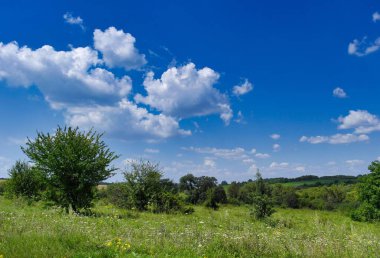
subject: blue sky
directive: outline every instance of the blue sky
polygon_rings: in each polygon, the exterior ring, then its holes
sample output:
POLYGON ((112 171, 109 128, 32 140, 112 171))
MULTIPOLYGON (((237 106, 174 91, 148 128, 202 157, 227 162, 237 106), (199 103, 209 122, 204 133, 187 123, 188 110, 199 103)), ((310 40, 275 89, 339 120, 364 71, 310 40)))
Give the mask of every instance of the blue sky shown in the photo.
MULTIPOLYGON (((0 177, 5 177, 10 166, 18 159, 26 159, 20 149, 26 137, 35 137, 36 131, 51 132, 59 125, 79 126, 83 130, 93 127, 100 132, 105 132, 105 140, 114 151, 122 155, 115 164, 122 169, 132 160, 141 158, 159 162, 166 176, 175 179, 187 173, 215 176, 220 180, 246 180, 253 177, 258 167, 265 177, 293 177, 306 174, 325 175, 366 173, 369 162, 380 158, 380 106, 378 101, 380 80, 378 69, 380 62, 380 3, 373 1, 193 1, 92 1, 90 5, 85 1, 19 1, 15 3, 7 1, 0 4, 0 72, 0 177)), ((121 180, 120 173, 112 180, 121 180)))

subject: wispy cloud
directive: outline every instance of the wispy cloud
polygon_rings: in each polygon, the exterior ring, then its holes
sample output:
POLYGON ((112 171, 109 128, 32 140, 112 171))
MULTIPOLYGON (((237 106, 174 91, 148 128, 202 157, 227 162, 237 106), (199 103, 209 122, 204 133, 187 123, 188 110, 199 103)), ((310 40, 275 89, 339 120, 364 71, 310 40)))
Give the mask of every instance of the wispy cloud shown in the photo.
POLYGON ((85 30, 84 23, 83 19, 79 16, 75 17, 70 12, 66 12, 63 16, 64 19, 66 23, 73 25, 77 25, 83 30, 85 30))
POLYGON ((233 88, 233 93, 235 96, 239 96, 244 95, 248 93, 253 90, 253 84, 246 79, 245 79, 243 83, 240 85, 235 85, 233 88))

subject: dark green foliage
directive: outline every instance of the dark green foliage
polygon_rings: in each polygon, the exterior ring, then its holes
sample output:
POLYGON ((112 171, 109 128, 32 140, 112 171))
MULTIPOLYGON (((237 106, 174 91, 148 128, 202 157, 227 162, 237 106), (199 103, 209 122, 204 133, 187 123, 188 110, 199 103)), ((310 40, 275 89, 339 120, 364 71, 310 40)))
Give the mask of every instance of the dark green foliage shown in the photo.
POLYGON ((218 187, 214 188, 214 197, 217 203, 226 204, 227 202, 227 195, 225 191, 223 186, 216 186, 218 187))
POLYGON ((236 182, 235 181, 233 182, 229 185, 227 192, 228 190, 228 198, 233 199, 237 199, 239 198, 240 190, 240 185, 236 182))
POLYGON ((77 128, 66 127, 64 128, 59 127, 53 135, 50 134, 38 133, 35 140, 28 139, 26 147, 22 149, 27 156, 34 162, 36 168, 40 170, 47 182, 47 198, 68 211, 70 206, 77 213, 79 209, 91 207, 95 192, 95 187, 102 181, 110 177, 116 169, 108 165, 119 156, 111 152, 101 138, 103 134, 99 134, 92 130, 88 132, 82 132, 77 128))
POLYGON ((271 216, 274 212, 272 199, 267 195, 259 195, 259 194, 253 196, 253 203, 251 213, 252 217, 253 216, 257 219, 262 219, 271 216))
POLYGON ((36 168, 30 166, 27 162, 17 161, 9 171, 9 180, 6 181, 6 185, 5 189, 8 196, 11 197, 24 197, 33 200, 37 200, 41 198, 41 194, 45 188, 45 180, 41 172, 36 168))
POLYGON ((358 186, 359 194, 359 198, 362 203, 358 209, 352 213, 352 218, 361 221, 380 221, 380 161, 375 161, 367 168, 371 171, 369 174, 362 177, 358 186))
POLYGON ((219 208, 219 203, 222 204, 226 204, 227 202, 227 196, 223 186, 219 186, 217 187, 211 188, 207 190, 207 197, 204 204, 206 205, 204 206, 211 208, 215 210, 219 208))
POLYGON ((256 180, 252 183, 255 185, 254 190, 254 191, 249 193, 250 198, 252 202, 252 206, 251 215, 255 217, 257 219, 262 219, 271 216, 274 212, 273 205, 274 207, 273 201, 271 197, 271 189, 269 185, 263 179, 259 171, 256 174, 256 180))
POLYGON ((0 195, 3 195, 5 191, 6 187, 6 181, 4 180, 5 181, 0 181, 0 195))
POLYGON ((190 203, 195 204, 199 204, 205 202, 207 198, 207 192, 208 190, 216 187, 217 185, 217 179, 213 177, 203 176, 199 177, 195 177, 195 176, 191 174, 188 174, 180 178, 179 188, 182 191, 187 195, 187 201, 190 203))
POLYGON ((216 197, 215 188, 210 188, 212 189, 208 189, 207 194, 207 198, 204 203, 205 206, 212 209, 217 210, 219 207, 218 203, 216 199, 217 199, 216 197))
POLYGON ((182 203, 177 193, 176 185, 171 181, 167 179, 162 179, 162 173, 159 168, 158 164, 153 164, 148 161, 131 162, 131 170, 124 173, 126 181, 125 186, 126 186, 127 206, 130 208, 134 208, 140 211, 150 210, 154 212, 174 212, 182 210, 182 203))
POLYGON ((129 208, 128 195, 128 191, 127 187, 125 183, 114 183, 109 185, 108 185, 106 190, 105 191, 105 196, 107 201, 117 207, 122 208, 129 208))
POLYGON ((299 207, 299 203, 298 196, 296 192, 296 188, 284 186, 280 184, 277 184, 272 187, 272 193, 271 191, 273 198, 275 204, 284 208, 297 208, 299 207))

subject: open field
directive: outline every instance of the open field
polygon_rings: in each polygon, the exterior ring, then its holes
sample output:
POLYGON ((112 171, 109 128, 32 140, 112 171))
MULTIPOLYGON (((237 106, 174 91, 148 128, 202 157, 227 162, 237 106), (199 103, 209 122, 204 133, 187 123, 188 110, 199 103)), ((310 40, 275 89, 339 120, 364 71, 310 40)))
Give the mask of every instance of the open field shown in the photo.
POLYGON ((28 205, 22 201, 12 201, 0 197, 0 256, 11 257, 154 257, 305 257, 377 257, 380 251, 380 224, 354 222, 349 218, 339 213, 307 210, 278 210, 271 219, 265 222, 253 220, 249 215, 249 208, 226 206, 217 211, 210 210, 203 207, 195 207, 195 213, 188 215, 175 215, 129 212, 119 210, 110 206, 97 204, 95 211, 103 215, 96 217, 67 215, 54 208, 43 209, 42 204, 28 205))

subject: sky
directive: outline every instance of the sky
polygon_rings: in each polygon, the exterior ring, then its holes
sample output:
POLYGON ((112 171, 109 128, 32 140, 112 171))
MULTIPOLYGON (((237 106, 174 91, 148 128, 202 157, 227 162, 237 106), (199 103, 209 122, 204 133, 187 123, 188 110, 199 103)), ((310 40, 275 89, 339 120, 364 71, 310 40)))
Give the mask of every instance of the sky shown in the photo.
POLYGON ((165 177, 175 180, 186 174, 214 176, 220 181, 241 181, 253 178, 258 168, 264 177, 295 177, 308 174, 319 175, 356 175, 366 173, 369 163, 380 158, 380 74, 378 70, 380 62, 380 2, 367 0, 295 1, 110 1, 40 1, 2 1, 0 7, 0 177, 6 177, 9 169, 16 160, 28 160, 19 147, 25 144, 27 137, 33 139, 38 132, 51 133, 59 126, 78 127, 82 130, 94 129, 104 133, 104 142, 121 157, 113 163, 119 170, 110 181, 122 181, 122 173, 132 161, 143 159, 159 163, 165 177))

